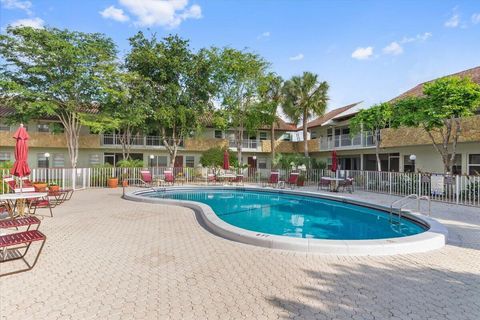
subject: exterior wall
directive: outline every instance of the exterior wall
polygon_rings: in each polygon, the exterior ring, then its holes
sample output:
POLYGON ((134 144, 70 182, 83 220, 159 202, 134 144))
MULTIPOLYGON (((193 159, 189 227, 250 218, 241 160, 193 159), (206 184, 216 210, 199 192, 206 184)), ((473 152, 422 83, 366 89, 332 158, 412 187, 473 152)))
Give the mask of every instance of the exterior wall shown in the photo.
MULTIPOLYGON (((381 130, 381 139, 382 137, 381 146, 384 147, 395 147, 419 145, 431 145, 431 140, 427 132, 421 128, 409 128, 389 129, 391 128, 381 130)), ((474 116, 472 117, 461 119, 462 133, 459 139, 459 142, 480 142, 480 116, 474 116)), ((440 136, 438 134, 434 134, 436 141, 442 141, 440 136)))

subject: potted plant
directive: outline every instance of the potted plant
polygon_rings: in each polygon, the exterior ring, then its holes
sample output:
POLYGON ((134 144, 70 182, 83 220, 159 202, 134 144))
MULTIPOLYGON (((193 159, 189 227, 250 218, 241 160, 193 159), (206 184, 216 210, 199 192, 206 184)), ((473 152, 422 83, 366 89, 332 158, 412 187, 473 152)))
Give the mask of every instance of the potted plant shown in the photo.
POLYGON ((47 187, 47 183, 43 181, 36 181, 32 183, 34 187, 36 192, 45 192, 47 187))
POLYGON ((54 192, 58 192, 60 189, 60 187, 57 182, 53 181, 48 184, 48 190, 54 192))
POLYGON ((297 180, 297 186, 304 186, 305 180, 305 173, 302 171, 299 175, 298 179, 297 180))
POLYGON ((107 184, 109 188, 117 188, 118 186, 118 178, 116 177, 109 177, 107 180, 107 184))

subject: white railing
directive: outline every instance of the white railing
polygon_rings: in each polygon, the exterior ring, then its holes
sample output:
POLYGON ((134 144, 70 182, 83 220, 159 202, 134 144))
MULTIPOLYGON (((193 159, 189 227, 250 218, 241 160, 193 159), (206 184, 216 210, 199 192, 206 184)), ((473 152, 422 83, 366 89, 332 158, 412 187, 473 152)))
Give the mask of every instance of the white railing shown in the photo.
MULTIPOLYGON (((244 139, 242 143, 242 149, 258 149, 261 145, 260 141, 255 139, 244 139)), ((237 144, 236 140, 232 139, 230 139, 229 142, 229 147, 232 148, 237 148, 237 144)))
POLYGON ((348 134, 344 134, 327 137, 321 137, 319 140, 320 150, 347 149, 363 148, 376 146, 373 135, 368 133, 361 133, 356 135, 352 136, 348 134))
MULTIPOLYGON (((135 135, 130 138, 130 145, 134 147, 157 147, 164 148, 163 138, 159 136, 153 136, 135 135)), ((101 144, 104 146, 114 146, 118 147, 121 146, 121 135, 117 134, 100 134, 101 144)), ((183 146, 183 142, 181 142, 179 146, 183 146)), ((167 139, 170 144, 171 139, 167 139)))
MULTIPOLYGON (((430 197, 432 201, 439 201, 480 207, 480 176, 471 176, 459 175, 451 176, 440 174, 387 172, 347 170, 340 170, 335 174, 340 177, 350 177, 354 179, 354 186, 356 190, 404 196, 413 194, 430 197)), ((29 178, 32 182, 37 181, 55 182, 63 188, 81 189, 106 187, 108 177, 117 177, 121 181, 124 177, 132 184, 140 184, 140 168, 124 168, 113 167, 109 168, 79 168, 75 169, 63 168, 33 168, 29 178)), ((173 171, 178 183, 197 184, 207 184, 207 174, 213 172, 210 168, 174 168, 173 171)), ((249 168, 237 172, 243 175, 244 182, 262 184, 268 181, 271 170, 249 168)), ((306 170, 303 175, 306 186, 317 186, 322 177, 336 175, 329 170, 319 169, 306 170)), ((164 167, 147 168, 156 176, 162 176, 165 170, 170 170, 164 167)), ((287 181, 291 170, 280 169, 280 180, 287 181)), ((0 193, 10 192, 7 185, 2 179, 0 193)), ((11 175, 7 169, 0 169, 0 173, 2 177, 11 175)))

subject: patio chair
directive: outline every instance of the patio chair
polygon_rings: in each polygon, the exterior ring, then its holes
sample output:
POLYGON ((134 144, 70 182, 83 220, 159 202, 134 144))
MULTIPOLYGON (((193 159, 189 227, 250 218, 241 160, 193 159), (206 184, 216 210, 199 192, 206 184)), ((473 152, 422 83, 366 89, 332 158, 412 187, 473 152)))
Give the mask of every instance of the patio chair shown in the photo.
POLYGON ((211 173, 212 174, 207 174, 207 184, 214 184, 214 185, 218 182, 217 178, 215 174, 211 173))
POLYGON ((18 185, 17 184, 14 178, 10 176, 11 177, 4 177, 3 179, 8 185, 11 191, 15 193, 20 192, 35 192, 35 189, 32 183, 27 179, 22 179, 22 186, 18 185))
POLYGON ((47 196, 48 198, 49 196, 50 201, 55 203, 55 206, 61 204, 67 200, 67 197, 70 191, 62 190, 49 190, 47 196))
POLYGON ((139 180, 146 186, 153 186, 154 182, 153 176, 152 175, 150 171, 146 170, 141 170, 140 173, 141 177, 139 180))
POLYGON ((323 178, 321 178, 318 184, 317 189, 318 190, 323 189, 321 190, 327 189, 325 190, 330 190, 331 188, 331 181, 323 178))
POLYGON ((277 187, 279 184, 279 172, 277 171, 272 171, 268 180, 267 183, 268 186, 277 187))
POLYGON ((0 263, 21 259, 26 264, 27 268, 10 272, 0 274, 0 277, 30 270, 35 266, 43 248, 46 240, 46 236, 38 230, 30 230, 26 231, 20 232, 0 236, 0 263), (32 264, 29 263, 25 258, 32 243, 41 241, 41 245, 32 264), (21 250, 25 250, 22 254, 21 250))
POLYGON ((173 186, 175 181, 175 177, 174 176, 173 171, 167 170, 168 171, 164 171, 164 177, 165 183, 169 183, 173 186))
POLYGON ((343 191, 347 190, 351 193, 353 193, 354 189, 353 183, 354 179, 352 178, 347 178, 347 179, 340 181, 339 182, 339 188, 342 188, 343 191))
POLYGON ((235 178, 232 181, 232 182, 237 184, 238 185, 244 185, 244 175, 240 174, 237 174, 235 178))
POLYGON ((16 228, 21 227, 27 226, 27 231, 29 230, 31 226, 35 226, 36 224, 36 229, 37 231, 39 227, 41 222, 37 217, 23 217, 25 218, 9 219, 0 220, 0 229, 16 228))
POLYGON ((293 190, 297 185, 299 174, 299 172, 291 172, 289 177, 287 181, 286 180, 286 184, 290 185, 290 186, 293 190))
POLYGON ((58 204, 56 202, 50 201, 48 194, 47 196, 39 198, 27 200, 27 202, 29 210, 29 214, 36 214, 37 209, 42 208, 50 209, 49 210, 51 218, 52 216, 53 218, 53 213, 52 209, 58 204))

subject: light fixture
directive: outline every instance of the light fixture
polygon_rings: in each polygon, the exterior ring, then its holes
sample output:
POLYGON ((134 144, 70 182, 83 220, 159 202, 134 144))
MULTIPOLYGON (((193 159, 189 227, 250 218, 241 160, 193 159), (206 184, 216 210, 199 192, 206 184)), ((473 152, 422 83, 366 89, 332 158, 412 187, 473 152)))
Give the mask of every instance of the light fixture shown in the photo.
POLYGON ((150 159, 154 159, 154 155, 152 154, 148 157, 150 157, 150 159))
POLYGON ((43 155, 47 158, 51 157, 50 156, 50 153, 47 152, 43 155))
POLYGON ((411 154, 409 158, 410 160, 411 161, 415 161, 416 160, 416 156, 417 155, 413 154, 412 155, 411 154))
POLYGON ((253 156, 252 159, 255 160, 258 158, 255 156, 253 156))

